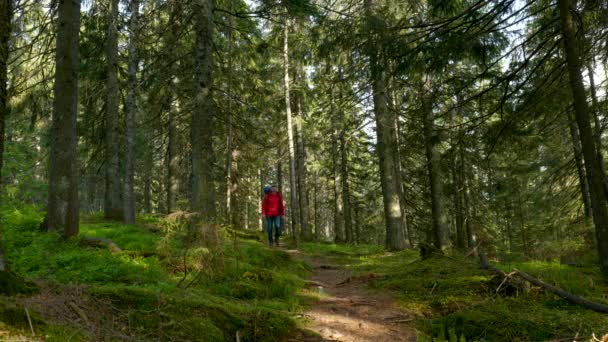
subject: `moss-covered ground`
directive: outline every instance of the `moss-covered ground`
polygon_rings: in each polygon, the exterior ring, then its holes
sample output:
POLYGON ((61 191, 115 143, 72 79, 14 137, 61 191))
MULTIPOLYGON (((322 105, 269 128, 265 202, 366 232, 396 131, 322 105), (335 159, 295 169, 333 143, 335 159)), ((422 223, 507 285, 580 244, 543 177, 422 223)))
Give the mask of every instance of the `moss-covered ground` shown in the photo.
MULTIPOLYGON (((437 255, 422 261, 417 252, 412 250, 395 253, 386 253, 380 246, 353 246, 305 244, 302 248, 305 252, 325 257, 352 269, 361 275, 374 274, 370 286, 381 291, 392 290, 401 306, 416 315, 416 326, 419 331, 419 339, 425 341, 525 341, 568 340, 590 341, 593 334, 599 337, 608 332, 608 315, 594 312, 587 309, 575 306, 552 294, 533 287, 509 296, 495 293, 501 282, 494 278, 492 274, 479 268, 477 259, 457 254, 447 255, 437 255)), ((576 267, 561 265, 557 262, 543 262, 535 261, 512 263, 493 262, 496 266, 509 273, 514 267, 570 292, 607 305, 608 283, 603 280, 597 267, 576 267)))
POLYGON ((218 238, 208 243, 195 243, 175 224, 161 218, 140 217, 137 225, 129 226, 102 220, 99 215, 83 216, 78 237, 66 240, 57 234, 39 231, 43 214, 35 208, 2 208, 1 217, 4 244, 13 274, 37 285, 26 284, 23 294, 0 297, 0 340, 9 336, 28 336, 34 340, 25 311, 26 307, 36 336, 47 341, 68 341, 112 340, 147 341, 161 340, 182 341, 234 341, 237 335, 241 341, 282 341, 297 327, 294 317, 310 299, 301 290, 310 272, 309 266, 293 259, 285 251, 269 248, 256 240, 239 238, 225 229, 218 229, 218 238), (105 248, 88 246, 81 241, 83 236, 109 238, 123 249, 115 254, 105 248))

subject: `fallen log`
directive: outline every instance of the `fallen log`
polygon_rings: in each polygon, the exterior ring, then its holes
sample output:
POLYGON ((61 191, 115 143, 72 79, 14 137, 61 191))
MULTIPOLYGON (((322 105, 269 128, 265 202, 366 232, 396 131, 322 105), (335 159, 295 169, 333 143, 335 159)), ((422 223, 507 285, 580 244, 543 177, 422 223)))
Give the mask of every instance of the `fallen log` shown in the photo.
POLYGON ((552 292, 562 298, 572 303, 588 308, 597 312, 608 313, 608 305, 593 302, 583 298, 567 292, 557 287, 546 283, 524 272, 514 268, 513 272, 531 283, 538 286, 548 290, 552 292))
POLYGON ((90 237, 83 237, 81 240, 83 244, 95 247, 103 247, 107 248, 113 253, 117 253, 122 252, 122 249, 115 243, 112 240, 104 238, 90 237))
POLYGON ((489 271, 493 273, 502 279, 502 281, 496 290, 497 293, 502 289, 508 292, 507 287, 512 286, 516 291, 523 290, 528 290, 527 284, 523 282, 513 278, 511 274, 508 274, 490 264, 487 258, 483 252, 478 251, 478 255, 480 260, 480 267, 489 271))

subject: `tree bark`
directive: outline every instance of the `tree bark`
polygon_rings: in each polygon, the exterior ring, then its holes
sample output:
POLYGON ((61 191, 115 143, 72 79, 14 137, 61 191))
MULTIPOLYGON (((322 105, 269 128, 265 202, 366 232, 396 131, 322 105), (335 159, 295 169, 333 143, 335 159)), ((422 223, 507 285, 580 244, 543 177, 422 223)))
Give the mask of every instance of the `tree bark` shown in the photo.
MULTIPOLYGON (((2 176, 4 143, 5 137, 5 123, 9 113, 8 96, 8 59, 9 55, 12 13, 12 0, 0 0, 0 196, 3 196, 3 178, 2 176)), ((9 271, 9 265, 5 255, 3 240, 3 230, 0 222, 0 271, 9 271)))
POLYGON ((401 250, 405 248, 404 227, 404 219, 400 201, 400 177, 396 172, 397 168, 396 163, 397 146, 396 135, 396 116, 389 110, 387 93, 388 77, 385 67, 386 64, 382 57, 381 48, 376 43, 376 23, 377 19, 374 0, 365 0, 365 5, 368 27, 371 33, 366 51, 369 58, 375 118, 376 122, 377 146, 383 196, 386 230, 386 247, 390 250, 401 250))
POLYGON ((320 241, 321 235, 320 227, 321 229, 320 204, 319 206, 320 198, 319 175, 316 171, 314 177, 313 189, 314 197, 313 201, 314 211, 314 239, 316 242, 320 241))
POLYGON ((570 113, 568 118, 569 124, 569 129, 571 136, 574 153, 574 156, 578 174, 584 208, 584 214, 586 219, 590 219, 592 216, 592 210, 589 189, 588 182, 586 177, 584 163, 582 154, 582 150, 580 137, 575 119, 574 119, 570 113))
POLYGON ((196 0, 194 8, 195 22, 195 79, 196 83, 194 96, 195 104, 192 116, 191 133, 191 143, 192 149, 191 162, 192 170, 191 174, 192 184, 190 205, 193 210, 201 213, 204 219, 211 222, 215 222, 216 216, 215 207, 213 173, 214 158, 213 147, 213 97, 212 87, 213 81, 212 77, 213 57, 213 33, 214 29, 213 16, 213 0, 196 0))
POLYGON ((264 181, 261 169, 258 169, 259 190, 258 203, 258 229, 265 233, 265 225, 264 221, 262 217, 262 204, 264 196, 263 187, 264 189, 264 181))
POLYGON ((441 171, 441 156, 438 149, 440 141, 439 133, 435 130, 432 109, 432 88, 427 86, 426 93, 421 95, 425 97, 423 109, 423 126, 428 174, 430 186, 432 217, 433 241, 435 248, 440 250, 448 246, 447 227, 447 219, 445 213, 445 207, 443 201, 443 187, 441 171))
POLYGON ((106 50, 107 72, 107 86, 105 129, 105 180, 106 184, 104 214, 107 219, 120 220, 124 220, 124 210, 121 197, 122 191, 119 173, 118 124, 119 97, 118 82, 118 48, 117 25, 119 10, 118 0, 110 0, 110 8, 107 16, 108 20, 107 45, 106 50))
POLYGON ((392 83, 394 79, 392 76, 389 80, 390 87, 388 93, 390 97, 390 110, 394 113, 396 125, 395 138, 397 145, 395 158, 397 161, 396 166, 397 168, 395 172, 399 177, 400 186, 399 189, 399 196, 402 214, 403 216, 403 234, 405 238, 406 248, 413 246, 413 240, 409 228, 407 219, 405 186, 406 182, 403 171, 404 169, 403 160, 401 157, 401 148, 402 144, 401 137, 401 124, 399 118, 399 114, 400 106, 394 93, 395 88, 392 83))
POLYGON ((470 206, 469 185, 467 167, 465 159, 465 150, 464 146, 460 146, 459 150, 460 158, 460 167, 462 174, 462 193, 463 215, 465 230, 466 234, 467 246, 470 250, 476 246, 474 236, 470 206))
POLYGON ((606 205, 606 195, 604 191, 604 175, 598 160, 590 122, 588 105, 581 73, 581 65, 572 17, 571 0, 558 0, 559 6, 567 65, 569 74, 570 83, 573 95, 575 114, 580 134, 587 179, 588 180, 595 228, 600 269, 604 275, 608 276, 608 209, 606 205))
POLYGON ((306 158, 303 123, 304 119, 304 113, 302 101, 302 96, 298 95, 296 99, 297 113, 295 120, 297 143, 297 164, 299 211, 301 231, 301 239, 307 241, 312 239, 312 232, 310 228, 309 221, 308 189, 306 182, 307 175, 306 158))
POLYGON ((143 207, 144 213, 148 214, 152 214, 152 179, 154 163, 154 150, 153 143, 149 141, 146 141, 144 146, 145 146, 143 166, 143 180, 144 184, 143 189, 143 207))
POLYGON ((343 203, 344 203, 343 210, 344 226, 345 238, 347 243, 354 243, 355 239, 354 239, 352 219, 352 209, 350 195, 348 160, 347 146, 346 144, 344 118, 342 120, 342 126, 339 138, 340 150, 340 163, 341 183, 343 203))
MULTIPOLYGON (((233 218, 232 207, 233 188, 238 187, 236 177, 232 178, 235 172, 233 168, 233 147, 234 143, 233 110, 233 102, 231 98, 228 98, 226 117, 227 143, 226 156, 226 166, 225 170, 226 180, 226 200, 225 204, 226 220, 230 220, 229 223, 234 224, 236 220, 233 218)), ((228 45, 229 43, 228 53, 226 57, 227 61, 227 68, 228 72, 227 79, 227 85, 228 89, 233 89, 233 79, 231 73, 233 69, 233 61, 234 41, 233 34, 234 20, 233 16, 229 16, 228 20, 227 33, 228 45)), ((229 5, 231 13, 233 10, 233 2, 231 1, 229 5)))
POLYGON ((289 59, 289 20, 287 17, 284 22, 283 43, 284 75, 284 88, 286 108, 289 157, 290 179, 290 206, 292 209, 291 215, 292 227, 292 232, 296 246, 296 248, 299 244, 299 233, 297 218, 293 210, 298 204, 297 192, 295 158, 295 151, 294 132, 291 107, 290 92, 289 59))
MULTIPOLYGON (((341 186, 341 177, 339 161, 340 161, 339 148, 339 137, 340 135, 338 126, 339 122, 339 114, 336 102, 335 88, 332 84, 330 92, 331 98, 331 107, 332 115, 331 119, 332 131, 332 162, 333 184, 333 188, 334 229, 334 241, 337 243, 342 243, 346 241, 343 211, 343 196, 341 186)), ((328 65, 328 73, 330 69, 328 65)))
POLYGON ((52 231, 63 231, 64 236, 68 237, 78 235, 79 227, 78 170, 77 159, 77 117, 78 95, 79 45, 80 15, 80 0, 64 0, 59 2, 58 7, 57 35, 56 40, 56 62, 54 88, 54 96, 51 135, 51 146, 49 166, 49 189, 47 213, 47 230, 52 231))
POLYGON ((165 184, 166 200, 166 213, 169 214, 175 210, 176 197, 178 190, 178 179, 177 175, 178 171, 178 161, 177 120, 179 113, 176 85, 174 76, 169 79, 169 90, 168 122, 168 136, 166 158, 165 164, 166 168, 165 184))
MULTIPOLYGON (((283 171, 283 162, 282 160, 283 156, 283 152, 282 147, 280 142, 281 141, 277 142, 277 156, 276 171, 278 187, 280 194, 281 192, 282 195, 284 186, 283 171)), ((287 228, 285 224, 285 218, 281 216, 280 221, 280 226, 285 228, 285 231, 287 231, 287 228)), ((263 183, 262 186, 264 185, 263 183)))
POLYGON ((124 193, 124 222, 127 224, 135 224, 135 205, 134 182, 135 144, 136 99, 137 77, 137 72, 139 60, 137 52, 139 4, 139 0, 131 0, 130 5, 130 10, 131 14, 129 26, 130 33, 128 50, 129 54, 128 79, 128 89, 125 114, 125 170, 124 193))

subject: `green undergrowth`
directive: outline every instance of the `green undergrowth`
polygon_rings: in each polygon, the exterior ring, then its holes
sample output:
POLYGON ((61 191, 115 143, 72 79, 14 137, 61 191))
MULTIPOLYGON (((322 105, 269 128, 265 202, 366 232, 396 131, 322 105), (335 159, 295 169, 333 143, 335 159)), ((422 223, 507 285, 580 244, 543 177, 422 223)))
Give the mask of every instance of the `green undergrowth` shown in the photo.
POLYGON ((293 259, 286 251, 268 248, 254 239, 235 238, 235 234, 222 230, 216 233, 214 243, 195 244, 173 225, 161 218, 149 216, 138 218, 138 224, 133 226, 104 221, 99 214, 82 217, 79 236, 65 241, 59 234, 39 231, 43 214, 34 207, 0 209, 5 249, 15 275, 38 285, 39 289, 17 297, 6 297, 6 303, 0 301, 0 329, 28 335, 29 325, 21 313, 29 306, 37 330, 43 332, 47 341, 131 340, 234 341, 238 335, 241 341, 281 341, 297 327, 293 317, 309 299, 301 291, 310 272, 309 266, 293 259), (87 245, 82 240, 84 236, 111 239, 123 252, 113 253, 106 248, 87 245))
MULTIPOLYGON (((344 246, 307 244, 302 248, 319 256, 323 256, 334 262, 346 265, 360 275, 375 274, 369 286, 380 291, 387 289, 394 293, 400 305, 417 317, 416 322, 420 341, 539 341, 566 338, 572 338, 577 335, 586 341, 594 333, 599 336, 608 333, 608 315, 599 313, 573 305, 550 293, 533 287, 528 290, 499 295, 495 292, 503 280, 494 278, 492 274, 479 268, 478 261, 472 257, 466 258, 461 255, 436 255, 422 261, 417 251, 408 250, 396 253, 386 253, 376 246, 344 246)), ((501 264, 493 261, 496 266, 508 272, 516 268, 572 293, 600 303, 607 304, 608 284, 603 280, 597 267, 572 267, 553 262, 533 261, 501 264)))

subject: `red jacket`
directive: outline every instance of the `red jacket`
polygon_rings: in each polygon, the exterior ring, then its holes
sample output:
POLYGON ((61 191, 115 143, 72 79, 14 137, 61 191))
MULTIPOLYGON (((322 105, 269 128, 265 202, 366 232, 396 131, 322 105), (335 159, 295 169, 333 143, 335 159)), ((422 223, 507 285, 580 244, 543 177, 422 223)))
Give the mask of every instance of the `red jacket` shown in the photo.
POLYGON ((285 210, 282 196, 279 192, 273 193, 272 192, 266 194, 263 200, 262 207, 262 215, 272 217, 277 216, 284 216, 285 210))

